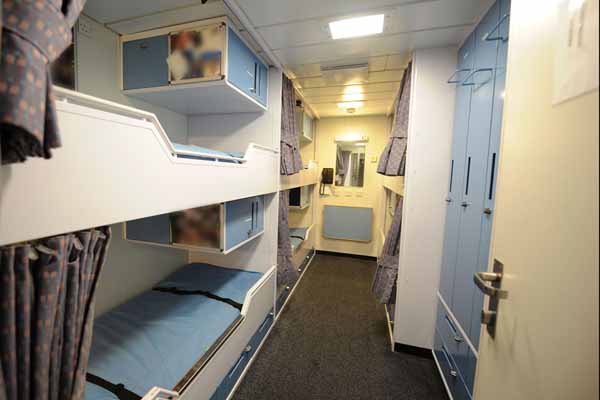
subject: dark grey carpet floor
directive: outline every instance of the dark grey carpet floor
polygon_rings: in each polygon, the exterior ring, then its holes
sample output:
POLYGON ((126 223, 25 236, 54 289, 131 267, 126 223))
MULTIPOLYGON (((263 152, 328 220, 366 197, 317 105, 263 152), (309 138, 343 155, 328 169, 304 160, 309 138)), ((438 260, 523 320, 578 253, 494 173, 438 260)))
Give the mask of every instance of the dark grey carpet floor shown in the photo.
POLYGON ((384 307, 376 303, 370 293, 370 286, 376 262, 361 259, 326 255, 317 255, 256 359, 234 397, 235 400, 292 399, 343 399, 446 400, 446 394, 433 361, 409 355, 391 352, 385 316, 384 307))

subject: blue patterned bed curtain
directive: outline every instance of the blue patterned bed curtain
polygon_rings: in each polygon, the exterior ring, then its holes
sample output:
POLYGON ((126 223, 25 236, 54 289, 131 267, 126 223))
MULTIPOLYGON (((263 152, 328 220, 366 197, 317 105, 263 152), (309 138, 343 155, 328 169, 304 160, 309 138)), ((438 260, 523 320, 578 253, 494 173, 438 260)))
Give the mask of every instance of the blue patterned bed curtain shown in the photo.
POLYGON ((32 243, 0 247, 0 400, 78 400, 84 398, 85 378, 91 342, 96 286, 101 269, 105 261, 111 235, 110 228, 106 227, 49 238, 32 243))
POLYGON ((390 138, 381 156, 377 171, 380 174, 388 176, 404 176, 405 174, 409 118, 411 89, 412 63, 409 63, 404 73, 399 94, 396 103, 396 108, 390 138))
POLYGON ((282 101, 281 136, 280 148, 281 158, 281 162, 280 175, 292 175, 297 173, 304 168, 300 153, 299 144, 299 135, 298 126, 296 120, 296 105, 295 92, 292 81, 283 74, 282 101))
POLYGON ((395 297, 394 295, 398 273, 399 265, 399 256, 401 232, 403 199, 404 198, 400 197, 391 225, 386 235, 382 251, 378 259, 377 267, 372 286, 372 292, 380 304, 390 304, 394 303, 395 297))
POLYGON ((278 285, 288 285, 294 282, 299 277, 299 273, 297 269, 293 264, 292 259, 292 249, 289 234, 289 221, 288 217, 289 195, 289 191, 279 191, 279 213, 278 236, 277 265, 277 277, 278 285))
POLYGON ((85 0, 3 0, 1 15, 0 88, 0 164, 8 164, 22 162, 31 157, 51 158, 51 149, 61 146, 54 103, 52 96, 52 85, 49 66, 72 42, 71 30, 85 4, 85 0))

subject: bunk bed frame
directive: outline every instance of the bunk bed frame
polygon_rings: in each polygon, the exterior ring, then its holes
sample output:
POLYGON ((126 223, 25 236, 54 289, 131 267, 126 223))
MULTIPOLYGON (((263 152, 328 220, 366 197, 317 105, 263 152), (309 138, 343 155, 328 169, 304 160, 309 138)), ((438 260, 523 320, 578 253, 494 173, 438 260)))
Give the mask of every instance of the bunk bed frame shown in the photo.
POLYGON ((92 226, 100 226, 237 199, 277 192, 279 185, 279 176, 264 171, 278 171, 279 150, 250 143, 241 163, 230 162, 238 158, 199 152, 195 153, 200 159, 178 157, 176 149, 154 114, 80 93, 56 87, 55 91, 58 119, 63 146, 55 150, 51 160, 31 159, 24 164, 0 167, 0 181, 2 185, 0 196, 0 245, 8 244, 80 230, 92 226), (31 194, 31 187, 50 189, 45 196, 31 194))

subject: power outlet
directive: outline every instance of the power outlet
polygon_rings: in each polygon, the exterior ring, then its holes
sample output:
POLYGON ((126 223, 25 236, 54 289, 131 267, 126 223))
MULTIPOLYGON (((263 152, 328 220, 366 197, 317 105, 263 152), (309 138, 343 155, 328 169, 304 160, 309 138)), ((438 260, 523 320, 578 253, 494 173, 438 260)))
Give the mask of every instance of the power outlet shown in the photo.
POLYGON ((80 18, 78 22, 78 33, 88 37, 92 37, 93 33, 93 29, 91 21, 90 21, 85 18, 80 18))

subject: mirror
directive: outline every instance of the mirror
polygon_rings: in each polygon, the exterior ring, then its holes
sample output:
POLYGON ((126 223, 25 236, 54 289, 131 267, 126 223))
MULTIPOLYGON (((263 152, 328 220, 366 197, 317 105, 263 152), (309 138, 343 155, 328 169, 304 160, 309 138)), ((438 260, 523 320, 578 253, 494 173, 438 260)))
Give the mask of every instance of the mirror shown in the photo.
POLYGON ((356 187, 364 187, 364 176, 366 153, 366 143, 362 142, 337 142, 336 167, 336 175, 335 186, 356 187))

